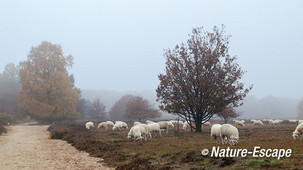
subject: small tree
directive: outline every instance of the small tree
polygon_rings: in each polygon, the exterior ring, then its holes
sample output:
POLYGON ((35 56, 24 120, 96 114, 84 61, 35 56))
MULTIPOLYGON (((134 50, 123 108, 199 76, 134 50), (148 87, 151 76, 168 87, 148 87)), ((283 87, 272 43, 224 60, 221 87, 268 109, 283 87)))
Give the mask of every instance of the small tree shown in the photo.
POLYGON ((95 99, 92 103, 93 108, 91 108, 88 114, 91 119, 104 120, 106 119, 106 108, 104 104, 99 100, 101 99, 95 99))
POLYGON ((125 115, 126 104, 130 101, 136 98, 135 97, 134 95, 125 95, 123 96, 117 101, 115 103, 112 107, 109 112, 110 119, 113 120, 125 120, 124 114, 125 115))
POLYGON ((156 109, 152 109, 147 100, 143 99, 142 97, 136 96, 134 100, 129 101, 126 105, 125 113, 124 117, 130 119, 139 119, 137 120, 141 121, 141 119, 147 119, 152 118, 161 117, 161 113, 157 110, 156 109))
POLYGON ((233 108, 229 107, 226 107, 224 110, 216 114, 224 121, 225 125, 226 124, 230 118, 234 118, 239 116, 238 112, 237 114, 236 112, 233 108))
POLYGON ((236 62, 236 58, 229 55, 229 36, 225 35, 224 26, 221 29, 214 27, 212 32, 205 31, 201 28, 194 28, 187 42, 177 46, 172 50, 169 49, 165 51, 166 63, 165 74, 160 74, 159 77, 160 83, 156 91, 157 93, 157 99, 160 103, 160 109, 172 114, 176 114, 185 119, 197 132, 201 132, 202 121, 205 122, 209 120, 214 114, 222 111, 227 106, 236 107, 243 104, 242 101, 252 87, 244 88, 244 84, 239 81, 242 77, 244 72, 236 62), (191 124, 192 120, 195 124, 195 128, 191 124))

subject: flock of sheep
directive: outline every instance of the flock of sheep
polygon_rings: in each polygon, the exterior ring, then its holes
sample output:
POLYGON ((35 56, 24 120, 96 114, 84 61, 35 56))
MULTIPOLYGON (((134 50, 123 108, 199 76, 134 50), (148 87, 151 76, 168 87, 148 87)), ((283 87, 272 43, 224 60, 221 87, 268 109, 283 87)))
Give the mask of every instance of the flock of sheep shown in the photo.
MULTIPOLYGON (((150 138, 158 136, 162 137, 163 130, 168 135, 168 128, 173 128, 179 126, 181 126, 184 131, 187 131, 190 126, 185 120, 185 122, 173 120, 167 121, 154 122, 147 119, 146 123, 142 123, 135 121, 133 125, 130 129, 127 136, 128 139, 134 139, 134 141, 150 138)), ((236 126, 245 127, 245 120, 233 120, 235 125, 227 124, 215 124, 213 125, 209 122, 202 122, 203 126, 207 126, 211 127, 211 135, 215 140, 218 143, 222 142, 222 144, 227 144, 234 145, 238 143, 239 137, 239 132, 236 126)), ((128 130, 128 126, 125 122, 121 121, 117 121, 114 123, 111 121, 107 121, 105 122, 101 122, 98 126, 98 128, 103 128, 107 130, 110 128, 113 130, 128 130)), ((283 120, 278 120, 264 119, 263 122, 260 120, 256 120, 252 119, 251 121, 254 126, 261 126, 267 121, 270 126, 280 126, 283 120)), ((298 125, 292 135, 295 141, 297 137, 301 136, 300 141, 303 137, 303 120, 299 120, 298 125)), ((94 128, 94 122, 87 122, 85 126, 88 130, 94 128)), ((296 123, 298 120, 287 120, 291 123, 296 123)))

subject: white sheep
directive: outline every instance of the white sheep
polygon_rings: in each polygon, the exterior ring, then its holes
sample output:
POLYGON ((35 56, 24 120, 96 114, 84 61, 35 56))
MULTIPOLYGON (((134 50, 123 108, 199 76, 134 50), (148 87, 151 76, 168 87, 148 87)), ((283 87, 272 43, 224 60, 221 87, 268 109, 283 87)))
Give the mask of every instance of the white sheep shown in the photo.
POLYGON ((150 133, 155 133, 156 135, 154 137, 158 134, 159 134, 161 138, 162 136, 160 126, 158 123, 151 123, 149 124, 148 125, 148 126, 150 133))
POLYGON ((274 126, 275 125, 279 125, 280 127, 282 120, 269 120, 269 125, 274 126))
POLYGON ((202 122, 202 126, 205 127, 207 126, 212 127, 211 123, 208 121, 206 122, 202 122))
POLYGON ((254 122, 253 120, 253 125, 256 126, 256 125, 261 126, 263 125, 263 122, 260 120, 255 120, 254 122))
POLYGON ((221 137, 220 135, 222 142, 222 144, 227 143, 226 141, 227 139, 228 143, 231 145, 235 145, 238 141, 239 137, 239 133, 238 129, 230 124, 223 124, 220 129, 221 129, 221 137), (226 137, 226 140, 225 139, 226 137))
POLYGON ((186 120, 183 124, 183 128, 181 128, 185 131, 187 131, 187 130, 190 126, 186 120))
POLYGON ((287 120, 291 123, 296 123, 298 121, 294 119, 292 119, 287 120))
POLYGON ((220 144, 221 132, 221 125, 219 124, 214 124, 213 126, 212 124, 211 131, 211 135, 216 141, 216 142, 220 144))
POLYGON ((169 127, 174 128, 174 126, 171 122, 167 121, 159 121, 161 122, 156 122, 160 125, 160 129, 167 131, 166 132, 167 135, 168 133, 168 129, 169 127))
POLYGON ((130 130, 128 134, 127 138, 130 139, 133 137, 134 137, 134 143, 137 140, 142 140, 144 138, 146 142, 146 135, 147 135, 144 127, 143 126, 135 125, 137 126, 133 126, 130 130))
POLYGON ((155 122, 148 120, 146 120, 147 125, 148 124, 155 123, 155 122))
POLYGON ((136 121, 132 124, 135 126, 142 123, 139 123, 141 122, 136 121))
POLYGON ((87 122, 85 125, 87 130, 88 129, 93 129, 94 127, 94 123, 90 121, 91 122, 87 122))
POLYGON ((292 135, 294 140, 296 140, 297 137, 301 136, 300 140, 302 140, 303 136, 303 123, 300 123, 296 128, 294 132, 293 131, 293 135, 292 135))
POLYGON ((183 122, 181 121, 173 120, 168 121, 171 122, 175 127, 182 126, 183 128, 183 122))
POLYGON ((303 123, 303 120, 298 120, 298 124, 299 124, 303 123))
POLYGON ((239 124, 239 126, 245 127, 244 121, 245 122, 244 120, 234 120, 236 128, 239 124))
POLYGON ((105 128, 106 131, 109 127, 113 127, 114 126, 113 122, 109 121, 105 121, 107 122, 101 122, 98 126, 98 128, 105 128))
POLYGON ((128 129, 128 127, 126 123, 121 121, 116 121, 116 122, 113 128, 111 129, 115 130, 119 130, 128 129))

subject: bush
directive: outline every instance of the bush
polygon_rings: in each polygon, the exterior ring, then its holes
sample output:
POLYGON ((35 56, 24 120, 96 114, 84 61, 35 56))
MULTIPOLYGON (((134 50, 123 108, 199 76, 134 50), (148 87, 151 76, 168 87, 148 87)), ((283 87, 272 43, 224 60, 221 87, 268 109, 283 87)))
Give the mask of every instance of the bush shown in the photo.
POLYGON ((2 126, 7 125, 8 122, 12 122, 13 119, 12 116, 9 115, 4 113, 0 113, 0 125, 4 125, 2 126))

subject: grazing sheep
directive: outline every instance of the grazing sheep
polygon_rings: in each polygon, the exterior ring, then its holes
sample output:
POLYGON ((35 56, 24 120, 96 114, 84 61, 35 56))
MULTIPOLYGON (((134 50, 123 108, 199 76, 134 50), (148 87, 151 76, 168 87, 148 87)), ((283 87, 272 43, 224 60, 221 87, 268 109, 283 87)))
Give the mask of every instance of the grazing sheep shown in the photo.
POLYGON ((291 120, 287 120, 291 123, 296 123, 298 121, 294 119, 293 120, 289 119, 291 120))
POLYGON ((105 128, 106 131, 109 125, 109 123, 107 122, 101 122, 98 126, 98 128, 105 128))
POLYGON ((91 122, 87 122, 85 125, 87 130, 88 129, 93 129, 94 127, 94 123, 90 121, 91 122))
POLYGON ((141 122, 136 121, 132 124, 135 126, 142 123, 139 123, 141 122))
POLYGON ((105 121, 108 122, 109 125, 114 126, 114 123, 111 121, 105 121))
POLYGON ((156 122, 160 125, 160 129, 167 131, 166 132, 167 135, 168 133, 168 129, 169 127, 174 128, 174 126, 171 122, 165 121, 159 121, 161 122, 156 122))
POLYGON ((301 136, 300 140, 302 140, 303 136, 303 123, 302 123, 298 125, 293 133, 293 135, 292 135, 294 140, 296 140, 297 137, 301 136))
POLYGON ((211 135, 216 141, 216 142, 220 144, 221 130, 221 125, 219 124, 214 124, 213 126, 212 124, 211 131, 211 135))
POLYGON ((299 124, 303 123, 303 120, 298 120, 298 124, 299 124))
POLYGON ((211 123, 208 121, 204 123, 202 121, 202 126, 205 127, 207 126, 212 127, 211 123))
POLYGON ((148 124, 155 123, 155 122, 148 120, 146 120, 147 125, 148 124))
POLYGON ((269 120, 269 124, 272 126, 279 125, 280 127, 282 120, 269 120))
POLYGON ((170 122, 176 127, 180 126, 179 127, 181 126, 182 129, 183 125, 183 122, 181 121, 173 120, 168 121, 170 122))
POLYGON ((245 127, 244 121, 245 122, 244 120, 238 121, 240 120, 234 120, 236 128, 239 124, 239 126, 245 127))
POLYGON ((128 129, 128 127, 126 123, 121 121, 116 121, 116 123, 112 129, 115 130, 119 130, 128 129))
POLYGON ((135 125, 137 126, 133 126, 130 130, 128 134, 127 138, 130 139, 133 137, 134 137, 134 143, 137 140, 142 140, 144 138, 146 142, 146 135, 147 135, 144 127, 143 126, 135 125))
POLYGON ((188 127, 190 127, 190 126, 186 120, 183 124, 183 128, 181 128, 185 131, 187 131, 188 127))
POLYGON ((228 143, 231 145, 235 145, 238 141, 239 137, 239 133, 238 129, 230 124, 223 124, 220 129, 221 129, 221 137, 220 135, 222 142, 222 144, 227 143, 226 141, 227 139, 228 143), (225 139, 226 137, 226 140, 225 139))
POLYGON ((155 138, 157 134, 161 135, 159 136, 162 137, 160 126, 158 123, 151 123, 149 124, 148 125, 148 126, 150 133, 154 133, 156 135, 154 136, 155 138))
POLYGON ((260 120, 255 120, 254 122, 253 120, 253 125, 256 126, 256 125, 261 126, 263 125, 263 122, 260 120))

